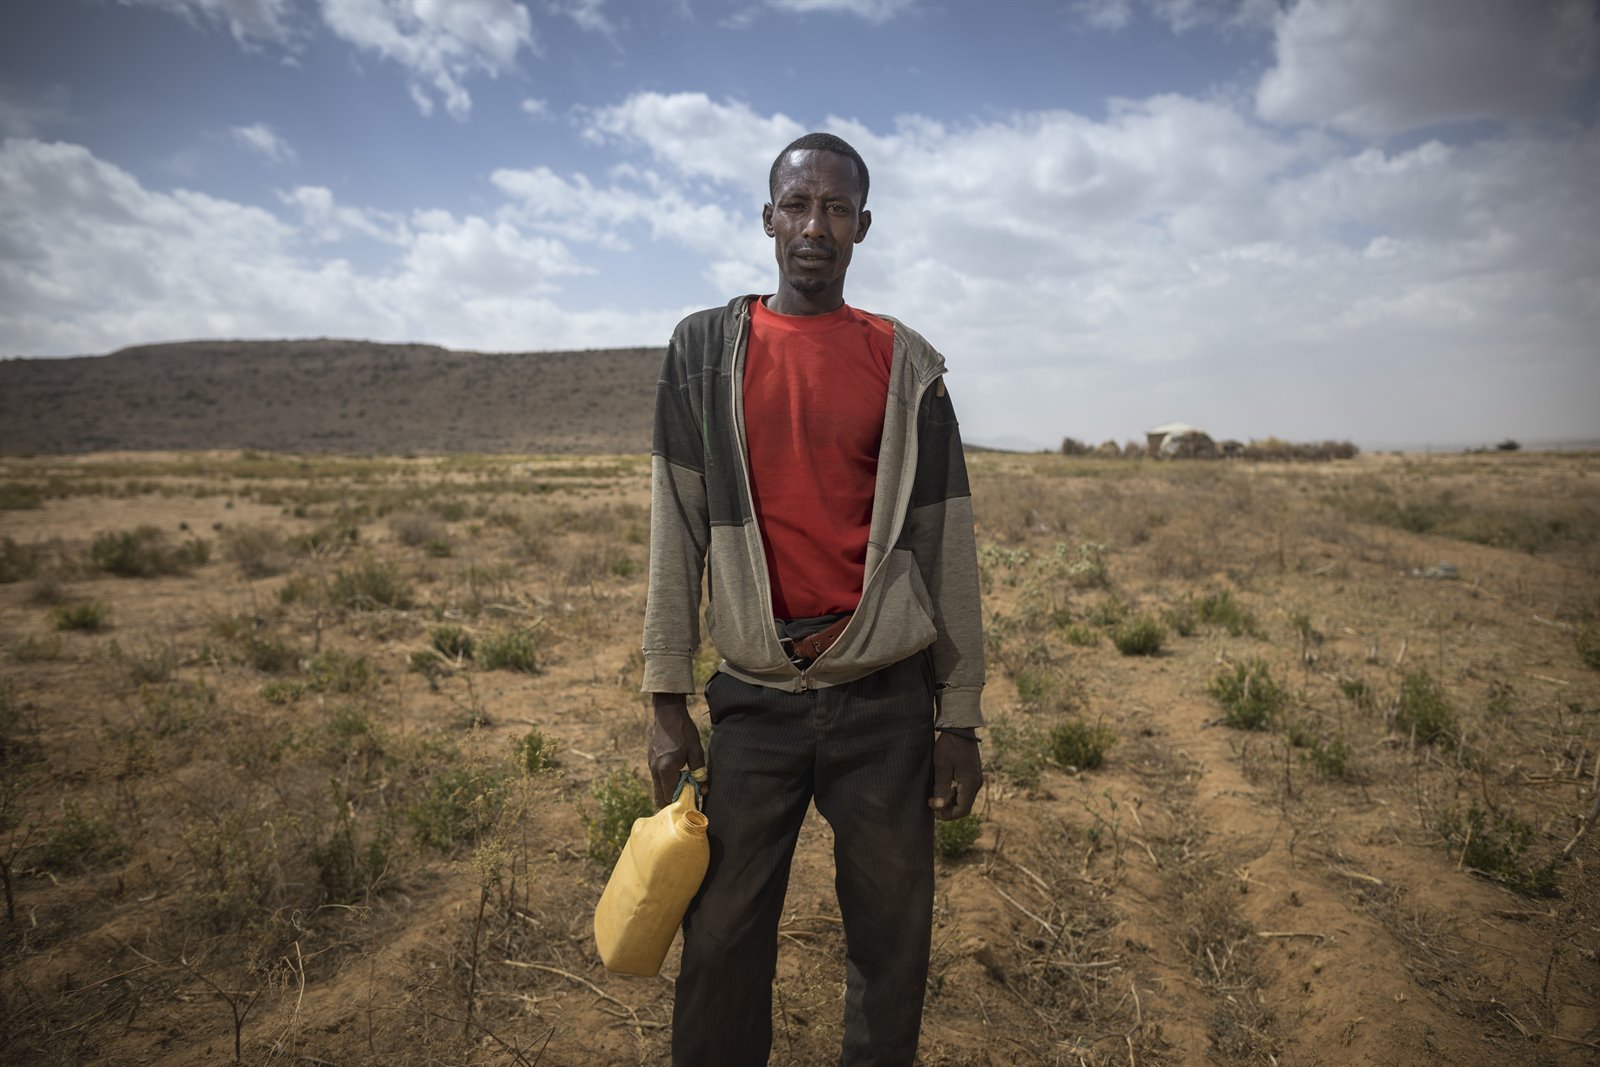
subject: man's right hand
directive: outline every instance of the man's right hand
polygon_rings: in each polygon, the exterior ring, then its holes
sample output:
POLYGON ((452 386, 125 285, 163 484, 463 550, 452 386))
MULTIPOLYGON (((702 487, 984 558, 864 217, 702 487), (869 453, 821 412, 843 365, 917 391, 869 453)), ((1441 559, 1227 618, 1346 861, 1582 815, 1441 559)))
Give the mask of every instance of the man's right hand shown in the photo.
MULTIPOLYGON (((688 712, 686 693, 654 693, 653 698, 654 716, 648 750, 648 763, 653 781, 655 798, 658 808, 670 803, 682 771, 686 768, 692 771, 705 766, 705 755, 698 727, 688 712)), ((708 786, 702 786, 702 794, 708 792, 708 786)))

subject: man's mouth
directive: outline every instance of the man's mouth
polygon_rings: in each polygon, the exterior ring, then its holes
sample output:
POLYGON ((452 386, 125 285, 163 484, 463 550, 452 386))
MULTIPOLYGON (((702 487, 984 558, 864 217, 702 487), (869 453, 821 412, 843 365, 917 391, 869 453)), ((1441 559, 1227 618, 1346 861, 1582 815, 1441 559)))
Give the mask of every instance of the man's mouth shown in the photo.
POLYGON ((833 258, 833 253, 827 249, 811 247, 804 247, 793 251, 792 258, 805 262, 824 262, 833 258))

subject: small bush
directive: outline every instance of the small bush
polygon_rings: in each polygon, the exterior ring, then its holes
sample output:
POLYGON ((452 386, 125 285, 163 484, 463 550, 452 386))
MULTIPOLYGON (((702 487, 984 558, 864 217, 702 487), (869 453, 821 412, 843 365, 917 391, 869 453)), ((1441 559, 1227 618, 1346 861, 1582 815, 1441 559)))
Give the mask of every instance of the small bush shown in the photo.
POLYGON ((165 535, 158 527, 142 526, 132 531, 106 531, 97 536, 91 544, 89 552, 91 562, 97 569, 122 577, 148 578, 185 572, 198 562, 203 563, 208 552, 204 542, 192 541, 179 549, 167 545, 165 535))
POLYGON ((110 614, 109 606, 100 601, 81 601, 56 606, 50 613, 55 629, 62 631, 98 631, 108 622, 110 614))
POLYGON ((1457 853, 1462 864, 1502 882, 1522 896, 1550 898, 1560 895, 1554 859, 1539 867, 1524 866, 1523 858, 1533 839, 1533 831, 1530 826, 1510 816, 1496 815, 1491 819, 1473 804, 1464 820, 1454 811, 1442 814, 1436 822, 1436 828, 1451 849, 1457 853))
POLYGON ((336 603, 359 610, 373 610, 382 609, 405 610, 412 605, 412 592, 409 584, 400 574, 397 567, 391 563, 373 560, 367 560, 353 568, 336 572, 331 583, 331 596, 336 603))
POLYGON ((105 820, 85 816, 75 802, 66 799, 62 806, 62 818, 48 832, 35 857, 35 862, 40 866, 58 873, 73 874, 108 865, 123 858, 127 851, 112 824, 105 820))
POLYGON ((292 536, 288 542, 289 549, 301 555, 324 557, 338 555, 359 543, 359 529, 352 521, 340 518, 305 533, 292 536))
POLYGON ((259 636, 252 636, 244 648, 243 659, 257 671, 270 674, 284 673, 294 670, 299 662, 299 648, 275 638, 259 636))
POLYGON ((937 854, 946 859, 955 859, 970 851, 981 833, 981 821, 976 814, 970 814, 954 820, 934 820, 934 846, 937 854))
POLYGON ((529 774, 536 774, 551 770, 556 766, 556 746, 554 741, 545 737, 538 728, 533 728, 521 738, 516 740, 513 747, 515 763, 529 774))
POLYGON ((246 577, 253 578, 272 576, 282 571, 287 563, 282 538, 277 530, 268 526, 244 525, 226 528, 221 535, 224 554, 239 566, 246 577))
POLYGON ((1125 622, 1114 629, 1111 634, 1112 641, 1118 651, 1125 655, 1154 655, 1159 651, 1165 638, 1165 631, 1159 623, 1147 616, 1140 616, 1125 622))
POLYGON ((1346 678, 1339 679, 1339 687, 1344 696, 1351 700, 1356 707, 1362 709, 1369 709, 1373 706, 1374 700, 1372 691, 1363 678, 1346 678))
POLYGON ((1185 602, 1165 610, 1162 615, 1162 619, 1166 626, 1179 636, 1186 637, 1192 636, 1197 628, 1198 622, 1195 609, 1191 602, 1185 602))
POLYGON ((1038 730, 1028 724, 1019 724, 1008 718, 1001 718, 990 723, 988 729, 988 746, 991 750, 985 766, 986 771, 1002 775, 1023 788, 1033 788, 1039 783, 1044 760, 1043 754, 1044 744, 1038 730))
MULTIPOLYGON (((1073 560, 1063 563, 1062 570, 1069 582, 1078 588, 1105 587, 1110 584, 1108 565, 1106 559, 1107 545, 1093 542, 1085 542, 1078 545, 1073 560)), ((1064 557, 1064 546, 1058 546, 1058 556, 1064 557)))
POLYGON ((1238 603, 1229 589, 1207 594, 1195 605, 1196 614, 1203 623, 1224 628, 1233 637, 1256 633, 1257 623, 1254 615, 1238 603))
POLYGON ((448 660, 457 661, 472 659, 474 654, 474 641, 471 635, 461 627, 449 624, 443 624, 433 628, 430 633, 430 647, 448 660))
POLYGON ((337 814, 335 823, 327 839, 312 845, 312 861, 317 870, 323 902, 331 904, 365 903, 389 870, 394 842, 393 834, 388 826, 381 827, 367 838, 364 844, 359 840, 358 828, 348 801, 336 787, 334 799, 337 814))
POLYGON ((370 667, 365 657, 348 655, 333 648, 311 659, 308 669, 307 686, 315 692, 353 694, 364 692, 372 688, 375 683, 370 667))
POLYGON ((1106 755, 1116 742, 1116 736, 1109 728, 1098 724, 1091 726, 1079 720, 1068 720, 1053 727, 1048 736, 1048 753, 1051 760, 1061 767, 1087 771, 1101 766, 1106 755))
POLYGON ((484 669, 493 670, 501 669, 533 673, 538 673, 538 644, 534 630, 529 629, 497 631, 484 638, 475 652, 475 657, 484 669))
POLYGON ((1308 756, 1313 765, 1324 775, 1331 778, 1344 778, 1348 772, 1349 750, 1345 742, 1338 738, 1325 742, 1319 738, 1312 743, 1308 756))
POLYGON ((447 536, 445 525, 430 515, 414 512, 407 512, 390 518, 389 527, 396 541, 408 547, 422 547, 433 541, 444 541, 447 536))
POLYGON ((406 815, 420 845, 448 852, 458 845, 476 843, 494 822, 504 801, 503 779, 498 773, 485 768, 451 767, 437 772, 427 783, 422 794, 407 808, 406 815))
POLYGON ((1224 707, 1224 724, 1237 729, 1265 730, 1287 705, 1287 692, 1272 679, 1269 666, 1263 661, 1257 660, 1247 664, 1237 664, 1230 670, 1225 668, 1208 685, 1207 692, 1224 707))
POLYGON ((1092 627, 1081 623, 1070 623, 1062 628, 1062 636, 1071 645, 1079 647, 1097 647, 1101 640, 1101 633, 1092 627))
POLYGON ((304 683, 295 679, 274 679, 262 685, 259 691, 262 698, 270 704, 282 706, 298 701, 305 694, 306 688, 304 683))
POLYGON ((1129 604, 1119 595, 1112 594, 1089 608, 1086 613, 1086 620, 1094 625, 1108 629, 1113 628, 1121 624, 1128 615, 1131 609, 1129 604))
POLYGON ((585 812, 583 817, 588 836, 588 855, 591 860, 608 869, 615 864, 636 820, 652 815, 656 809, 649 787, 633 771, 619 769, 592 787, 591 795, 599 805, 599 814, 593 816, 585 812))
POLYGON ((34 576, 38 571, 39 554, 37 546, 32 544, 22 544, 7 536, 0 540, 0 584, 14 583, 34 576))
POLYGON ((1403 734, 1415 736, 1418 741, 1429 744, 1439 743, 1452 747, 1459 738, 1459 726, 1454 712, 1441 686, 1423 669, 1406 675, 1402 683, 1399 701, 1394 720, 1396 729, 1403 734))
POLYGON ((1586 624, 1576 633, 1575 642, 1578 653, 1583 662, 1592 669, 1600 671, 1600 629, 1586 624))

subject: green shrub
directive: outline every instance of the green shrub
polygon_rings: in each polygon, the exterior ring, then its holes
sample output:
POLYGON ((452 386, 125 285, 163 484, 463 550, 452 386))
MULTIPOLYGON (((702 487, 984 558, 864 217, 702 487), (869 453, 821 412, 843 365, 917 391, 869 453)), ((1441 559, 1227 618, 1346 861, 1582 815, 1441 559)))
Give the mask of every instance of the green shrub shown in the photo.
POLYGON ((1575 639, 1576 647, 1580 657, 1587 666, 1595 670, 1600 670, 1600 629, 1586 624, 1577 633, 1575 639))
POLYGON ((1079 623, 1069 623, 1062 628, 1062 636, 1069 644, 1079 647, 1093 647, 1098 646, 1101 640, 1101 632, 1085 624, 1079 623))
POLYGON ((430 632, 430 647, 446 659, 457 661, 472 659, 474 654, 474 640, 466 630, 459 626, 448 624, 443 624, 433 628, 430 632))
MULTIPOLYGON (((1085 542, 1078 545, 1073 560, 1063 563, 1062 572, 1071 584, 1080 588, 1109 586, 1109 572, 1106 560, 1107 545, 1093 542, 1085 542)), ((1065 559, 1065 545, 1057 545, 1058 558, 1065 559)))
POLYGON ((1429 744, 1439 743, 1451 747, 1459 740, 1459 726, 1455 714, 1442 687, 1424 670, 1407 673, 1402 682, 1399 703, 1394 720, 1396 729, 1403 734, 1415 736, 1418 741, 1429 744))
POLYGON ((54 872, 73 874, 108 865, 123 858, 127 851, 113 825, 105 820, 85 816, 75 802, 66 799, 62 805, 62 818, 48 831, 35 856, 35 863, 54 872))
POLYGON ((488 768, 452 767, 439 771, 428 780, 421 795, 408 806, 406 815, 420 845, 447 852, 460 844, 476 843, 493 824, 504 801, 504 781, 500 774, 488 768))
POLYGON ((1352 701, 1357 708, 1364 709, 1369 709, 1373 706, 1374 700, 1371 689, 1362 678, 1340 678, 1338 683, 1342 694, 1352 701))
POLYGON ((1548 898, 1560 896, 1554 858, 1540 867, 1525 866, 1523 858, 1533 840, 1533 828, 1513 817, 1497 814, 1491 819, 1473 804, 1463 820, 1455 810, 1442 814, 1436 822, 1436 828, 1463 865, 1491 876, 1523 896, 1548 898))
POLYGON ((381 826, 362 843, 350 803, 339 788, 334 789, 335 823, 326 839, 316 842, 312 848, 312 861, 317 870, 323 904, 354 904, 365 903, 389 870, 395 837, 388 826, 381 826))
POLYGON ((308 666, 307 686, 315 692, 354 694, 364 692, 372 688, 374 681, 370 667, 365 657, 348 655, 335 649, 330 649, 312 659, 308 666))
POLYGON ((0 584, 14 583, 34 576, 38 571, 39 554, 38 547, 33 544, 22 544, 7 536, 0 540, 0 584))
POLYGON ((203 563, 208 552, 204 542, 192 541, 185 546, 175 549, 167 544, 165 534, 155 526, 142 526, 132 531, 106 531, 96 536, 89 549, 90 561, 98 569, 122 577, 148 578, 185 572, 198 562, 203 563))
POLYGON ((433 541, 443 541, 447 536, 447 532, 443 524, 431 515, 414 512, 407 512, 390 518, 389 527, 397 542, 408 547, 421 547, 433 541))
POLYGON ((109 620, 110 611, 108 606, 100 601, 78 601, 54 607, 50 613, 55 629, 62 631, 74 630, 91 632, 100 630, 109 620))
POLYGON ((483 668, 490 670, 502 669, 534 673, 538 671, 538 644, 535 631, 531 629, 497 631, 482 639, 475 653, 476 658, 483 668))
POLYGON ((1248 664, 1236 664, 1231 670, 1224 668, 1208 685, 1207 692, 1223 706, 1225 724, 1236 729, 1265 730, 1287 705, 1287 692, 1272 679, 1269 666, 1263 661, 1255 660, 1248 664))
POLYGON ((412 605, 412 593, 409 583, 401 576, 397 567, 392 563, 369 559, 350 569, 337 571, 333 576, 330 592, 335 603, 359 610, 375 610, 382 609, 405 610, 412 605))
POLYGON ((251 637, 244 649, 244 660, 257 671, 270 674, 284 673, 295 669, 299 660, 299 649, 277 638, 258 636, 251 637))
POLYGON ((1195 609, 1192 603, 1186 601, 1178 605, 1170 607, 1163 612, 1162 618, 1167 627, 1180 636, 1187 637, 1192 636, 1197 628, 1198 622, 1195 609))
POLYGON ((1050 759, 1061 767, 1088 770, 1101 766, 1106 755, 1117 741, 1116 735, 1108 728, 1099 724, 1091 726, 1079 720, 1068 720, 1054 726, 1049 732, 1047 746, 1050 759))
POLYGON ((331 556, 340 554, 359 543, 359 528, 348 519, 340 518, 309 531, 289 538, 288 544, 291 550, 306 556, 331 556))
POLYGON ((1093 605, 1086 612, 1086 620, 1094 625, 1108 629, 1118 626, 1128 615, 1131 609, 1129 604, 1120 595, 1112 594, 1093 605))
POLYGON ((530 774, 536 774, 553 769, 556 765, 556 745, 554 740, 546 738, 542 732, 536 727, 513 743, 514 758, 517 765, 530 774))
POLYGON ((1154 655, 1159 651, 1165 638, 1165 631, 1159 623, 1147 616, 1139 616, 1121 624, 1112 631, 1111 636, 1114 645, 1123 655, 1154 655))
POLYGON ((1257 623, 1254 615, 1238 603, 1229 589, 1207 594, 1195 605, 1195 612, 1204 624, 1225 628, 1232 637, 1256 633, 1257 623))
POLYGON ((259 691, 262 698, 270 704, 282 706, 298 701, 305 694, 306 688, 304 683, 295 679, 274 679, 262 685, 259 691))
POLYGON ((588 857, 608 870, 616 863, 637 819, 648 817, 656 810, 649 786, 632 771, 619 769, 592 787, 591 795, 599 805, 598 815, 582 814, 588 836, 588 857))
POLYGON ((62 646, 62 640, 59 634, 54 633, 46 635, 27 635, 10 648, 12 658, 18 662, 36 662, 54 660, 60 657, 62 646))
POLYGON ((990 723, 987 730, 989 752, 984 771, 998 774, 1025 788, 1038 786, 1044 761, 1044 743, 1037 729, 1028 724, 1016 722, 1009 718, 999 718, 990 723))
POLYGON ((981 833, 981 821, 976 814, 969 814, 958 819, 950 820, 934 820, 934 844, 936 853, 946 859, 955 859, 970 851, 981 833))
POLYGON ((1348 770, 1349 750, 1343 739, 1335 738, 1325 742, 1319 738, 1313 742, 1308 755, 1313 765, 1326 776, 1332 778, 1344 778, 1348 770))

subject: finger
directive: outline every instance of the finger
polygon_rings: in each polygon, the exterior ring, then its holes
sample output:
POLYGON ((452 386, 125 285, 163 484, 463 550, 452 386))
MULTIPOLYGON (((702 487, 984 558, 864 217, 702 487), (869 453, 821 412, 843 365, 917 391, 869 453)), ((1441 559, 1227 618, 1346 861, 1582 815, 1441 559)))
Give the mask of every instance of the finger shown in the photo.
POLYGON ((981 775, 973 778, 957 778, 955 782, 955 800, 949 818, 954 819, 963 817, 970 813, 974 805, 978 790, 981 786, 981 775))

